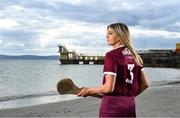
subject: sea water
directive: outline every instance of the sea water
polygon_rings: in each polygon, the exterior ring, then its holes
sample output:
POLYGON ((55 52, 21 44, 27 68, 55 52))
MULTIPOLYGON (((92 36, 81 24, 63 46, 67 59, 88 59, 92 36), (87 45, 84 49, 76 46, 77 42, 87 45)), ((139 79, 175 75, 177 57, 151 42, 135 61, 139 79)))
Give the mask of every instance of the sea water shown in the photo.
MULTIPOLYGON (((59 95, 56 88, 57 82, 62 79, 67 77, 72 79, 77 86, 82 87, 94 87, 102 84, 102 80, 103 76, 102 72, 103 68, 103 65, 60 65, 58 60, 0 60, 0 109, 14 108, 28 106, 43 104, 55 102, 62 101, 70 100, 80 98, 75 95, 59 95)), ((180 79, 179 69, 167 68, 152 68, 144 67, 148 75, 150 82, 161 81, 171 81, 175 80, 180 79)))

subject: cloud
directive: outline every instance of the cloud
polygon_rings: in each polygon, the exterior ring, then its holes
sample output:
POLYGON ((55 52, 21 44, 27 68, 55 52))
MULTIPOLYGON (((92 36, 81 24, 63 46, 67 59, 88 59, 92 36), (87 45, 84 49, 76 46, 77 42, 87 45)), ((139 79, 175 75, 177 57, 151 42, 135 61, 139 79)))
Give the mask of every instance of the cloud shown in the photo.
POLYGON ((153 37, 151 38, 156 37, 169 38, 173 39, 180 38, 180 33, 178 32, 173 32, 162 30, 155 30, 143 28, 132 27, 131 31, 132 35, 134 35, 136 37, 144 36, 149 37, 153 37))
POLYGON ((4 44, 9 47, 24 47, 24 44, 22 43, 14 43, 11 42, 4 44))
POLYGON ((0 24, 1 22, 0 28, 3 29, 10 29, 18 26, 19 25, 15 20, 11 19, 0 19, 0 24))
POLYGON ((106 43, 105 35, 106 37, 106 26, 111 23, 118 22, 124 22, 129 26, 132 37, 134 44, 137 49, 148 48, 174 48, 176 42, 179 42, 180 34, 179 36, 180 28, 180 9, 178 0, 165 0, 167 1, 160 0, 155 2, 151 0, 145 0, 141 1, 133 0, 86 0, 87 1, 81 0, 30 0, 12 0, 14 1, 1 0, 2 4, 0 6, 0 46, 0 53, 14 54, 47 54, 57 54, 57 46, 59 43, 64 44, 71 48, 73 48, 78 51, 86 53, 90 52, 94 53, 97 52, 102 54, 106 52, 110 48, 106 43), (8 48, 11 46, 12 48, 8 48))
POLYGON ((1 45, 3 41, 1 39, 0 41, 0 45, 1 45))

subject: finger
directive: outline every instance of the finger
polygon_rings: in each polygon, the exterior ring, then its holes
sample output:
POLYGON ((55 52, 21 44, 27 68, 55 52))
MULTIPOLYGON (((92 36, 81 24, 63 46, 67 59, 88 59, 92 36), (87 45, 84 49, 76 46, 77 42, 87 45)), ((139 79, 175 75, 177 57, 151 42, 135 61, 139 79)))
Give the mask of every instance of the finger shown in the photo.
POLYGON ((82 92, 80 91, 77 95, 77 96, 81 96, 82 92))
POLYGON ((86 90, 83 90, 81 94, 81 96, 84 96, 82 97, 86 96, 86 90))
POLYGON ((84 90, 83 88, 77 95, 80 96, 83 94, 84 90))
POLYGON ((87 92, 88 91, 84 90, 81 95, 81 96, 86 97, 87 96, 87 92))

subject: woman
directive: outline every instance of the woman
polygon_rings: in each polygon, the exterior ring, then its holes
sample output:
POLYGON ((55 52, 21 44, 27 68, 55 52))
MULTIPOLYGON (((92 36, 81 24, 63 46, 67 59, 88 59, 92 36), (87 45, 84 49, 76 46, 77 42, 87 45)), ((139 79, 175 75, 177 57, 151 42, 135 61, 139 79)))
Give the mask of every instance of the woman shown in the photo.
POLYGON ((107 53, 106 54, 104 62, 104 66, 103 75, 104 73, 103 83, 101 86, 93 88, 83 88, 78 94, 78 96, 86 96, 96 94, 103 94, 103 98, 101 104, 99 112, 99 117, 136 117, 135 104, 135 96, 139 95, 141 93, 147 88, 149 84, 148 79, 143 66, 143 62, 141 58, 136 52, 132 46, 132 44, 128 27, 125 24, 121 23, 116 23, 109 25, 107 28, 107 43, 112 46, 113 49, 107 53))

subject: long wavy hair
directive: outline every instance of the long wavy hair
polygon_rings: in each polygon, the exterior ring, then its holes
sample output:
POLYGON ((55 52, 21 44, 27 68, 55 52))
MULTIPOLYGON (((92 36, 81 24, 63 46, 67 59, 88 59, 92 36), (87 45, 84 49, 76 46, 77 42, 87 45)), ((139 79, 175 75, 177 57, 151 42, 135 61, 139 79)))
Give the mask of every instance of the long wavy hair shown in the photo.
POLYGON ((114 24, 110 24, 107 28, 108 29, 109 27, 113 29, 117 37, 120 38, 120 39, 127 48, 129 49, 133 56, 136 62, 139 66, 143 66, 143 61, 139 55, 136 51, 132 44, 130 33, 128 28, 125 24, 121 23, 112 23, 114 24))

